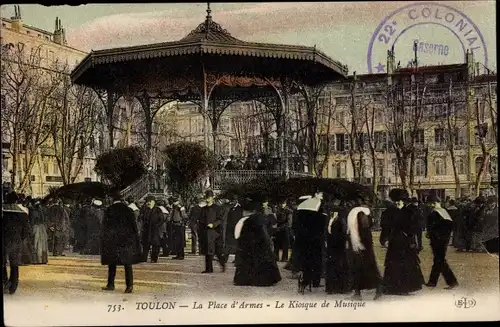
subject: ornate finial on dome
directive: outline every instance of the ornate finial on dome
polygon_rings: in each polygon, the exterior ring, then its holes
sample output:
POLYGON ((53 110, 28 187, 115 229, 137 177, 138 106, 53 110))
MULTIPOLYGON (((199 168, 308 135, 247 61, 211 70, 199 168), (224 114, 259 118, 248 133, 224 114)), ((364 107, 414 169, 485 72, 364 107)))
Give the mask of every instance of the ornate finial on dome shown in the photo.
POLYGON ((212 19, 211 15, 210 2, 207 2, 207 11, 206 9, 207 14, 206 19, 207 21, 211 21, 212 19))

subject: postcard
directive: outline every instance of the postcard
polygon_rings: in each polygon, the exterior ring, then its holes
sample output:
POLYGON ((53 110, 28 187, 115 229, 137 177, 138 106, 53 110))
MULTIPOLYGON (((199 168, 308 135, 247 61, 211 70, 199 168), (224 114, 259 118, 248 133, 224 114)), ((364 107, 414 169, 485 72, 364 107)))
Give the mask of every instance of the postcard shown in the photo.
POLYGON ((4 322, 7 326, 171 325, 293 323, 474 321, 499 321, 497 97, 496 14, 494 1, 379 1, 375 2, 303 2, 99 4, 45 6, 37 4, 1 5, 2 195, 4 322))

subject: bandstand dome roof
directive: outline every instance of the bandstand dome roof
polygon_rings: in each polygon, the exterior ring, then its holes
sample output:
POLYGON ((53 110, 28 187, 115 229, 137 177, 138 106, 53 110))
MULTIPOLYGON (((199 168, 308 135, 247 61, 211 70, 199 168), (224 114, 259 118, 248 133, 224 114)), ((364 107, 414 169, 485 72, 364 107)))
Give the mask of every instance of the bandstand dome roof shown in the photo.
POLYGON ((178 41, 107 49, 90 52, 75 68, 71 74, 71 78, 74 83, 94 87, 106 87, 121 79, 129 80, 146 79, 145 71, 149 70, 162 71, 165 75, 178 76, 185 74, 187 70, 199 72, 202 64, 205 70, 221 72, 239 76, 247 76, 251 75, 268 77, 291 76, 298 78, 306 84, 315 84, 347 77, 348 71, 346 66, 332 59, 315 47, 248 42, 235 38, 212 19, 209 8, 206 20, 200 24, 185 37, 178 41))

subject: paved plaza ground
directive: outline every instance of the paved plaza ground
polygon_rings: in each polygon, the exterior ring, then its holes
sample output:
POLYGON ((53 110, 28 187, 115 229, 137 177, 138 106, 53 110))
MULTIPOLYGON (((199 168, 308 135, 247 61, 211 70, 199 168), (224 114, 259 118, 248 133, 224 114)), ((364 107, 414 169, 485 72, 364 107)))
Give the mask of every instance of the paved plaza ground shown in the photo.
MULTIPOLYGON (((20 268, 20 285, 16 294, 4 296, 5 324, 11 326, 125 325, 160 324, 180 325, 184 324, 261 323, 280 323, 402 321, 463 321, 496 320, 500 311, 498 257, 485 253, 458 253, 450 246, 448 260, 461 285, 452 291, 444 290, 445 284, 441 278, 436 289, 425 288, 408 297, 384 296, 378 301, 373 301, 374 291, 363 292, 363 302, 349 301, 351 295, 327 295, 323 287, 301 295, 297 293, 297 280, 290 278, 292 273, 283 269, 284 263, 279 263, 283 281, 272 287, 240 287, 232 284, 235 269, 234 265, 229 263, 226 272, 222 272, 214 261, 215 274, 202 274, 205 259, 201 256, 187 255, 184 261, 161 258, 158 263, 143 263, 134 266, 134 294, 124 294, 125 285, 123 267, 118 268, 115 292, 107 292, 100 290, 107 282, 107 267, 101 265, 99 256, 88 256, 69 253, 64 257, 50 257, 47 265, 24 266, 20 268), (460 303, 465 300, 474 302, 466 307, 460 303), (241 305, 258 306, 241 309, 241 305), (320 306, 327 303, 331 306, 320 306), (303 306, 317 305, 307 308, 303 306)), ((432 254, 427 241, 420 256, 423 273, 427 279, 432 263, 432 254)), ((381 273, 386 250, 376 243, 375 248, 381 273)))
MULTIPOLYGON (((232 281, 235 269, 234 264, 228 263, 226 273, 222 272, 214 261, 215 274, 202 274, 205 259, 201 256, 187 255, 184 261, 173 260, 161 256, 158 263, 143 263, 134 266, 134 294, 139 295, 161 294, 176 297, 197 297, 200 293, 244 297, 265 296, 270 293, 277 296, 290 296, 297 293, 297 280, 290 278, 292 273, 283 269, 284 263, 279 263, 283 280, 274 287, 266 288, 233 286, 232 281)), ((20 286, 14 297, 44 297, 68 299, 85 297, 91 299, 109 296, 108 292, 101 291, 107 280, 107 267, 100 264, 100 257, 70 253, 63 257, 49 257, 48 265, 33 265, 20 267, 20 286)), ((455 292, 490 292, 498 289, 499 281, 498 257, 485 253, 457 253, 453 247, 449 247, 447 258, 460 284, 455 292)), ((422 272, 427 280, 432 264, 432 253, 427 241, 420 256, 422 272)), ((118 267, 115 293, 122 293, 125 287, 123 267, 118 267)), ((383 274, 383 264, 386 250, 376 243, 375 248, 380 270, 383 274)), ((433 293, 450 292, 443 290, 444 280, 440 278, 437 289, 424 289, 416 294, 420 295, 433 293)), ((305 296, 325 296, 324 288, 314 290, 305 296)), ((374 235, 376 241, 379 235, 374 235)))

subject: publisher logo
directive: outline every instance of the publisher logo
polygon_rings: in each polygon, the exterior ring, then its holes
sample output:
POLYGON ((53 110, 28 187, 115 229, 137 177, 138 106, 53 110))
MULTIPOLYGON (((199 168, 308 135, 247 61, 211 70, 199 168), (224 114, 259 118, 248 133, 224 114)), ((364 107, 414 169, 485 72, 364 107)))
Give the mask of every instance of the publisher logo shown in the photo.
POLYGON ((455 305, 457 308, 461 308, 466 309, 472 308, 476 306, 476 300, 472 298, 463 297, 461 298, 460 298, 455 301, 455 305))

